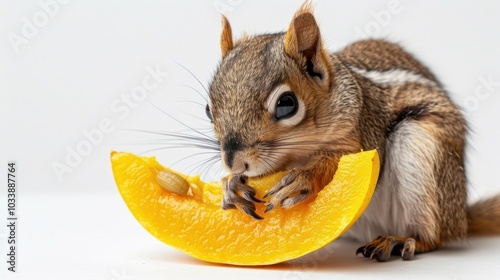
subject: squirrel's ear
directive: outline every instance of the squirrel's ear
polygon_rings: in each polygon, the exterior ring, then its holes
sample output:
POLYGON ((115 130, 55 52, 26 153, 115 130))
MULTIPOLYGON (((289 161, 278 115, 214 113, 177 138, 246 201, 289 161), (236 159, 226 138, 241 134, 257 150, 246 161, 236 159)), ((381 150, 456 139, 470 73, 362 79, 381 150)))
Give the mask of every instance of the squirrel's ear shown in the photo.
POLYGON ((222 31, 220 41, 222 55, 223 59, 227 54, 233 47, 232 31, 231 28, 230 24, 226 17, 222 15, 222 31))
POLYGON ((314 79, 323 84, 324 82, 328 83, 328 63, 325 58, 321 39, 320 31, 312 12, 312 8, 310 2, 306 2, 296 13, 289 27, 284 40, 284 48, 287 55, 297 61, 301 66, 305 68, 308 74, 314 79))

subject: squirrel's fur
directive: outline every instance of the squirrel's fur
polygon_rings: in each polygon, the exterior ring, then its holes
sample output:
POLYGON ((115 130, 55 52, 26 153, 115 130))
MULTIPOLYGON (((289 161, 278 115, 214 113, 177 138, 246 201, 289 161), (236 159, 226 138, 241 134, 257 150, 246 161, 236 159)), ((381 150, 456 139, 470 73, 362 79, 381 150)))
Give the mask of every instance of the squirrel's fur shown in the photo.
POLYGON ((443 243, 466 239, 467 231, 500 233, 500 196, 474 205, 468 208, 464 164, 464 150, 467 131, 465 120, 433 74, 410 54, 397 45, 381 40, 367 40, 354 43, 337 53, 329 53, 323 45, 319 28, 312 13, 311 5, 307 2, 296 13, 286 32, 244 37, 234 43, 229 22, 224 16, 221 39, 222 61, 211 83, 209 111, 221 149, 224 164, 231 174, 224 181, 223 209, 236 208, 258 219, 254 203, 263 202, 256 198, 253 189, 245 184, 247 176, 260 176, 287 169, 290 173, 268 193, 267 212, 276 207, 290 207, 313 198, 332 178, 341 155, 372 149, 378 149, 382 166, 378 184, 369 207, 347 235, 369 243, 357 252, 384 262, 394 252, 410 260, 414 253, 435 250, 443 243), (289 115, 282 119, 278 114, 278 102, 287 102, 289 115))

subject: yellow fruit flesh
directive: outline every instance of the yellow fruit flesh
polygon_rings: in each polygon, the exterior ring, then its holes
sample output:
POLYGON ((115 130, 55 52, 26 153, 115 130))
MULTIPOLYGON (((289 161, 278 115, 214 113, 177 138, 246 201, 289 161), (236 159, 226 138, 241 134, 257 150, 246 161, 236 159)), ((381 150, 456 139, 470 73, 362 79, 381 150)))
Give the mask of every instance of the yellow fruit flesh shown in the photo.
MULTIPOLYGON (((157 173, 161 170, 178 173, 162 166, 152 157, 140 157, 132 154, 113 152, 111 158, 113 172, 117 186, 126 204, 136 219, 154 236, 165 243, 196 258, 210 262, 240 265, 264 265, 277 263, 296 258, 323 247, 344 233, 361 215, 368 205, 376 185, 379 171, 379 160, 377 152, 373 150, 342 157, 333 181, 324 188, 313 201, 301 204, 289 209, 275 209, 263 215, 265 207, 259 204, 257 211, 265 220, 255 220, 237 210, 221 210, 221 182, 203 183, 198 176, 188 177, 181 174, 191 185, 191 195, 181 195, 169 192, 160 186, 157 181, 157 173)), ((257 190, 257 198, 261 198, 285 173, 282 173, 247 182, 257 190)))

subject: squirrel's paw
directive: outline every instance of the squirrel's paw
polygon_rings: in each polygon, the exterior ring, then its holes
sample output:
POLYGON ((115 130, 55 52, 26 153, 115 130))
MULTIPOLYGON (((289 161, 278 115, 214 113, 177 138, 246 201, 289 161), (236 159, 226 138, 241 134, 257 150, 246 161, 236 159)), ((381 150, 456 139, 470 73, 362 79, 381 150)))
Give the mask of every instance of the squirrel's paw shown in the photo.
POLYGON ((391 255, 397 255, 401 256, 403 260, 409 260, 413 259, 415 251, 415 239, 411 238, 391 236, 380 236, 371 242, 357 249, 356 255, 361 254, 365 257, 372 259, 375 258, 377 261, 382 262, 387 261, 391 255))
POLYGON ((242 175, 229 175, 223 179, 223 196, 222 207, 224 210, 237 208, 239 210, 256 219, 263 219, 255 213, 256 208, 254 203, 260 203, 264 202, 254 197, 256 193, 254 189, 246 184, 247 177, 242 175))
POLYGON ((284 208, 290 208, 306 200, 312 196, 316 195, 316 191, 312 180, 312 172, 305 170, 294 170, 284 177, 276 184, 270 190, 264 197, 264 198, 272 196, 269 202, 265 203, 267 207, 265 213, 275 208, 276 206, 284 208))

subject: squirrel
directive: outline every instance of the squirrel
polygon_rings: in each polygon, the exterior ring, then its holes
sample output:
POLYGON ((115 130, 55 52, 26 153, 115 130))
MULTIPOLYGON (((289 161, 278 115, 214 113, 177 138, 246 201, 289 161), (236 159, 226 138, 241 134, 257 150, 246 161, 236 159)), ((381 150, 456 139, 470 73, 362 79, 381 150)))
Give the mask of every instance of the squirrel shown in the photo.
POLYGON ((355 42, 336 53, 330 53, 324 47, 311 4, 307 1, 296 12, 286 32, 250 36, 246 35, 234 41, 229 21, 223 16, 220 43, 222 59, 209 86, 206 112, 211 121, 219 144, 223 164, 229 173, 223 180, 223 209, 238 209, 256 219, 262 219, 255 211, 255 203, 265 203, 267 212, 277 207, 288 208, 312 199, 333 178, 341 155, 377 148, 381 161, 381 169, 375 192, 367 209, 346 235, 365 243, 355 253, 384 262, 392 255, 398 255, 404 260, 414 259, 414 254, 436 250, 444 244, 456 241, 464 241, 470 232, 500 234, 500 195, 468 206, 464 163, 467 128, 466 121, 441 84, 428 68, 398 45, 382 40, 371 39, 355 42), (248 177, 259 177, 279 171, 290 171, 262 198, 256 198, 254 189, 246 184, 248 177))

